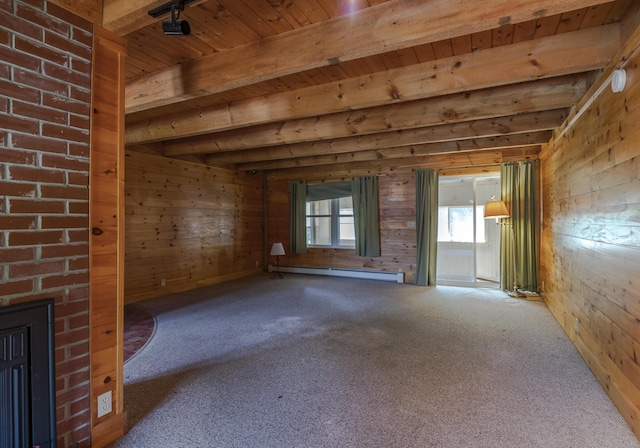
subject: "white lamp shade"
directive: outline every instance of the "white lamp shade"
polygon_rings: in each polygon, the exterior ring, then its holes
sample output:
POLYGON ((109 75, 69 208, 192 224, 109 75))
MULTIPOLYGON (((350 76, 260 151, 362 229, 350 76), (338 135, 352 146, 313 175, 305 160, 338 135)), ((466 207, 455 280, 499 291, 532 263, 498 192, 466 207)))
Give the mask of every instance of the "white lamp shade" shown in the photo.
POLYGON ((485 206, 484 217, 485 219, 492 218, 507 218, 510 216, 508 210, 504 201, 491 201, 487 202, 485 206))
POLYGON ((270 254, 272 256, 276 256, 285 255, 285 251, 282 243, 274 243, 272 246, 270 254))

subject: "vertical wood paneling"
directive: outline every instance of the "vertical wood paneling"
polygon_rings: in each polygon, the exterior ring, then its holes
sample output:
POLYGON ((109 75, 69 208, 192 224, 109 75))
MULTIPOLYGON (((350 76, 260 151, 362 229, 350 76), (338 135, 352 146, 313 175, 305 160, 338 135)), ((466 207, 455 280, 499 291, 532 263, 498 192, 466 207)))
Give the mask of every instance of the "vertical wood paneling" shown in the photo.
MULTIPOLYGON (((636 54, 627 64, 629 82, 624 92, 615 95, 607 86, 573 125, 545 148, 542 155, 543 218, 541 253, 541 279, 544 283, 544 297, 550 309, 577 347, 636 434, 640 435, 640 367, 637 356, 640 343, 640 185, 640 129, 637 125, 640 108, 640 83, 635 72, 640 60, 636 54)), ((630 33, 634 42, 626 42, 627 49, 640 44, 639 32, 630 33)))
POLYGON ((130 303, 249 275, 263 271, 264 252, 263 239, 264 220, 263 201, 263 175, 232 171, 130 151, 126 152, 126 245, 125 302, 130 303))
POLYGON ((126 43, 123 39, 104 29, 96 26, 94 30, 92 89, 90 206, 90 278, 91 298, 90 302, 92 446, 99 447, 104 446, 124 434, 126 427, 126 414, 123 407, 123 311, 124 209, 123 199, 124 179, 124 69, 126 53, 126 43), (97 414, 97 396, 111 390, 113 411, 99 418, 97 414))

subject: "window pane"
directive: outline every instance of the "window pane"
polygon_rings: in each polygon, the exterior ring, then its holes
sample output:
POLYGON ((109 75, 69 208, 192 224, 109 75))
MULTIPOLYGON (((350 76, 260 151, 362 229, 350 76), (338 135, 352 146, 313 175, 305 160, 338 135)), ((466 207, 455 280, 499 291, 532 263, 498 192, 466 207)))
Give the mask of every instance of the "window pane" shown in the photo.
POLYGON ((449 208, 445 206, 440 206, 438 209, 438 234, 437 241, 449 241, 451 240, 449 232, 449 208))
POLYGON ((450 207, 449 210, 450 235, 452 241, 459 242, 473 242, 473 211, 472 207, 450 207))
POLYGON ((340 246, 344 246, 355 247, 355 240, 354 217, 342 216, 340 218, 340 246))
POLYGON ((345 197, 339 199, 339 203, 340 215, 353 215, 353 202, 352 197, 345 197))
POLYGON ((307 204, 308 208, 307 215, 331 215, 331 199, 325 200, 309 202, 307 204))
POLYGON ((307 231, 307 245, 322 245, 331 246, 331 217, 315 217, 307 219, 308 226, 307 231))
POLYGON ((476 207, 476 243, 485 243, 486 241, 485 223, 486 221, 484 218, 484 210, 485 206, 481 205, 476 207))

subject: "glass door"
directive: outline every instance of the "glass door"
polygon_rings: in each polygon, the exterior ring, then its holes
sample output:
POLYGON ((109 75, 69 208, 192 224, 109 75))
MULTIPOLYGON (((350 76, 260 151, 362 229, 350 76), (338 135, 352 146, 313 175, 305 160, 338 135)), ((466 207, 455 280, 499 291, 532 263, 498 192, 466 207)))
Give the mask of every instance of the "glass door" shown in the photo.
POLYGON ((470 286, 499 286, 499 227, 492 221, 484 221, 484 205, 494 196, 499 199, 500 189, 499 175, 490 178, 485 175, 481 177, 440 177, 439 189, 438 238, 437 283, 444 284, 470 286))

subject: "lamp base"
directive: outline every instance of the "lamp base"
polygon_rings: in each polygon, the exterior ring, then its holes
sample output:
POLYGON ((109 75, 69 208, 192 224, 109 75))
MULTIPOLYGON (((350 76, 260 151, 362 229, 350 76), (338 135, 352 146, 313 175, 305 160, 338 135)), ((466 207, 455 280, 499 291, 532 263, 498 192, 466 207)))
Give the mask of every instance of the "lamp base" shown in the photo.
POLYGON ((518 298, 525 298, 527 297, 526 294, 525 294, 518 290, 514 290, 512 291, 511 291, 507 294, 511 297, 518 298))

